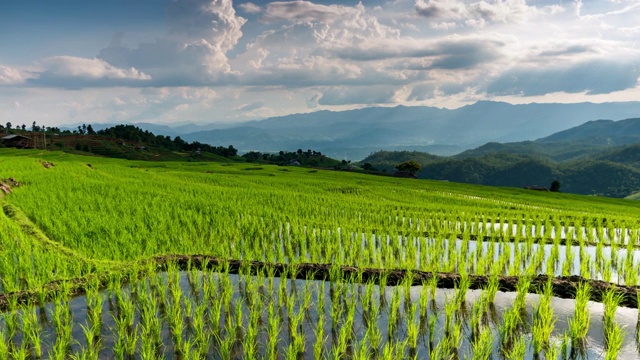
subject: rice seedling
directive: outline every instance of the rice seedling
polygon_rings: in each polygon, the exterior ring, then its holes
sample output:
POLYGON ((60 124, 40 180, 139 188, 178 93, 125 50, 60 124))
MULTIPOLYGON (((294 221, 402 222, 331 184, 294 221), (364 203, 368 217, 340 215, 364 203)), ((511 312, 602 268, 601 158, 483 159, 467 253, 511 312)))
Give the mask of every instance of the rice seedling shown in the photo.
POLYGON ((502 346, 503 351, 505 354, 511 352, 517 345, 517 341, 522 337, 519 337, 519 331, 518 331, 522 321, 520 309, 514 305, 504 312, 502 325, 499 329, 500 339, 502 346))
MULTIPOLYGON (((272 302, 268 308, 268 322, 266 332, 267 332, 266 355, 266 359, 278 359, 278 351, 279 337, 281 330, 281 324, 277 315, 276 305, 272 302)), ((317 338, 322 339, 322 332, 324 331, 323 320, 323 315, 318 320, 318 327, 316 327, 316 334, 317 338)), ((315 344, 314 346, 314 354, 315 352, 315 344)))
POLYGON ((622 347, 624 339, 624 331, 619 325, 615 324, 614 325, 605 329, 605 341, 607 345, 607 349, 605 355, 606 360, 620 359, 620 351, 622 347))
MULTIPOLYGON (((87 317, 81 328, 95 339, 110 334, 114 345, 104 351, 116 357, 156 355, 171 347, 181 356, 252 356, 274 358, 297 355, 303 347, 306 356, 365 356, 367 346, 378 357, 429 347, 427 351, 448 358, 456 345, 482 348, 493 330, 502 339, 508 328, 531 337, 532 351, 546 356, 555 351, 548 341, 555 322, 545 291, 529 329, 521 322, 529 280, 538 274, 567 274, 636 284, 638 264, 635 255, 639 223, 629 215, 638 211, 631 203, 566 197, 562 202, 538 194, 520 193, 516 196, 495 190, 429 182, 411 185, 382 177, 362 178, 347 173, 288 173, 266 166, 259 176, 247 174, 234 165, 126 163, 102 158, 96 169, 89 169, 74 156, 61 159, 55 171, 45 171, 13 156, 3 157, 0 175, 22 177, 30 184, 1 199, 4 212, 0 212, 0 293, 33 289, 34 303, 45 306, 51 295, 38 289, 52 281, 71 279, 68 289, 79 279, 87 279, 87 317), (385 273, 377 286, 370 282, 358 288, 349 284, 365 279, 362 270, 347 280, 339 265, 438 273, 456 271, 462 279, 441 313, 437 313, 438 275, 424 283, 417 301, 412 296, 412 275, 405 277, 399 287, 388 287, 385 273), (314 290, 309 272, 305 283, 296 280, 296 268, 249 270, 250 261, 332 264, 326 299, 324 287, 314 290), (494 329, 488 323, 497 309, 499 280, 502 275, 521 275, 513 308, 506 311, 494 329), (238 263, 222 262, 210 269, 199 269, 195 258, 160 266, 151 257, 162 254, 204 254, 228 260, 246 260, 234 278, 238 263), (490 282, 469 315, 464 308, 471 275, 488 275, 490 282), (368 196, 353 196, 326 190, 353 187, 356 182, 368 196), (109 269, 108 282, 91 282, 109 269), (106 298, 96 290, 107 283, 110 295, 106 298), (468 334, 464 323, 469 323, 470 343, 460 339, 468 334), (336 333, 330 350, 327 333, 336 333), (313 329, 316 337, 311 348, 309 329, 313 329), (287 331, 294 342, 282 343, 287 331), (579 249, 565 246, 578 240, 579 249), (420 344, 419 337, 429 338, 428 344, 420 344), (153 338, 154 347, 141 341, 153 338), (68 177, 84 180, 69 184, 68 177), (18 223, 19 216, 33 223, 18 223), (579 255, 579 269, 572 266, 579 255), (110 318, 103 314, 112 306, 110 318), (446 337, 438 334, 442 324, 446 337), (102 322, 114 322, 108 329, 102 322)), ((36 334, 31 307, 21 316, 16 302, 3 312, 0 328, 10 353, 20 357, 22 343, 35 357, 34 343, 42 344, 42 356, 69 357, 74 323, 65 294, 48 309, 55 335, 52 345, 42 341, 46 331, 36 334)), ((581 290, 567 334, 584 339, 589 326, 586 302, 590 297, 581 290)), ((74 356, 90 357, 90 346, 74 356)), ((511 353, 520 345, 509 340, 511 353)), ((33 160, 33 154, 20 157, 33 160)))
POLYGON ((543 351, 548 352, 550 347, 549 344, 549 340, 554 329, 555 320, 553 310, 551 306, 551 298, 553 294, 552 285, 550 281, 548 281, 545 286, 544 293, 540 300, 538 305, 534 312, 533 324, 531 330, 533 341, 534 356, 538 356, 543 351))
MULTIPOLYGON (((120 359, 124 359, 126 353, 127 347, 127 334, 128 328, 124 321, 121 320, 121 318, 114 317, 115 328, 111 331, 116 334, 116 338, 113 347, 113 353, 116 358, 120 359)), ((60 356, 64 358, 66 350, 63 344, 59 346, 57 341, 54 349, 57 355, 56 358, 60 356)))
POLYGON ((622 345, 623 337, 624 337, 622 329, 615 323, 614 318, 617 309, 623 297, 610 288, 605 293, 603 297, 604 308, 603 321, 603 327, 605 344, 607 351, 607 358, 616 358, 622 345), (614 357, 609 357, 610 352, 614 357))
POLYGON ((393 336, 398 326, 401 319, 400 316, 401 304, 400 306, 401 300, 401 295, 399 289, 394 289, 392 292, 390 305, 388 309, 389 312, 388 317, 388 329, 387 329, 389 336, 393 336))
POLYGON ((477 334, 479 334, 473 339, 471 350, 472 350, 472 354, 471 358, 475 360, 490 360, 493 352, 493 346, 494 338, 491 330, 488 326, 483 326, 477 334))
POLYGON ((35 354, 36 358, 41 358, 43 353, 42 349, 42 345, 41 334, 35 307, 30 309, 22 309, 22 330, 24 335, 23 338, 23 343, 26 346, 31 348, 35 354))
POLYGON ((3 317, 6 328, 6 335, 8 341, 13 341, 15 337, 19 330, 20 324, 19 325, 18 310, 17 299, 13 298, 9 298, 9 311, 3 314, 3 317))
POLYGON ((57 359, 64 358, 70 349, 72 340, 72 325, 71 310, 68 301, 61 296, 58 296, 51 311, 51 316, 53 320, 56 337, 53 347, 53 357, 57 359))
POLYGON ((522 316, 526 311, 526 297, 529 290, 530 284, 530 274, 528 273, 519 277, 516 289, 517 289, 516 297, 514 301, 513 306, 514 312, 516 311, 520 313, 521 317, 519 324, 522 324, 522 316))
MULTIPOLYGON (((195 308, 193 320, 194 343, 195 353, 198 357, 204 357, 208 354, 211 341, 211 334, 207 330, 205 325, 206 317, 205 313, 208 307, 207 303, 201 303, 195 308)), ((152 327, 154 334, 160 330, 159 324, 153 323, 152 327)), ((160 345, 161 341, 156 343, 160 345)), ((159 332, 154 338, 158 336, 159 332)))
POLYGON ((11 358, 15 360, 26 360, 30 358, 31 354, 29 349, 23 344, 19 347, 14 349, 11 355, 11 358))
POLYGON ((137 326, 133 330, 129 330, 129 328, 127 328, 124 339, 124 346, 126 355, 131 356, 135 354, 138 342, 140 338, 137 326))
POLYGON ((414 318, 417 313, 418 309, 418 304, 414 303, 406 314, 407 340, 407 344, 411 352, 416 352, 420 330, 420 326, 419 322, 414 321, 414 318))
POLYGON ((4 331, 0 331, 0 360, 8 360, 9 358, 9 348, 6 336, 5 335, 4 331))
POLYGON ((587 283, 583 283, 578 287, 575 302, 575 308, 573 317, 569 321, 569 326, 571 338, 571 348, 572 352, 583 352, 584 348, 584 342, 589 328, 590 320, 590 314, 587 307, 587 303, 590 295, 590 287, 587 283))
POLYGON ((234 347, 238 339, 239 334, 237 332, 237 328, 234 323, 230 321, 225 324, 225 330, 226 336, 217 336, 217 347, 218 353, 221 359, 225 360, 229 360, 233 359, 234 347))
POLYGON ((525 358, 526 354, 527 343, 523 337, 519 337, 513 341, 515 342, 504 352, 505 359, 510 360, 520 360, 525 358))
POLYGON ((488 304, 493 304, 496 295, 498 291, 499 282, 498 275, 495 273, 489 277, 489 281, 484 293, 486 294, 485 298, 487 299, 488 304))
POLYGON ((92 325, 88 325, 80 324, 80 326, 84 335, 86 346, 83 350, 83 356, 92 359, 98 359, 99 352, 102 346, 101 344, 101 340, 99 337, 95 337, 95 331, 92 325))

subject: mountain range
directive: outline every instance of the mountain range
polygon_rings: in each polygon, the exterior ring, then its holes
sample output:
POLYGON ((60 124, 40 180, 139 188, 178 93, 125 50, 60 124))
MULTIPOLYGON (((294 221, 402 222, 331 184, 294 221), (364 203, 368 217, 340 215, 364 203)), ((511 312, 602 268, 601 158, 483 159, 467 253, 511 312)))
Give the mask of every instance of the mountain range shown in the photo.
POLYGON ((489 143, 453 156, 446 157, 417 152, 380 151, 370 155, 361 162, 385 172, 393 172, 396 164, 412 159, 421 164, 423 169, 417 175, 424 178, 498 186, 547 186, 556 179, 562 183, 563 191, 582 194, 601 195, 617 197, 628 197, 640 191, 640 117, 618 121, 593 121, 532 141, 504 143, 489 143))
MULTIPOLYGON (((240 123, 236 125, 228 124, 222 125, 210 124, 206 125, 184 124, 174 127, 145 123, 134 124, 141 128, 158 134, 178 136, 187 141, 197 141, 218 146, 234 145, 241 153, 251 151, 271 152, 313 149, 338 159, 359 160, 378 150, 417 150, 439 155, 454 155, 490 142, 509 142, 531 140, 547 136, 581 124, 588 120, 633 118, 640 115, 640 102, 590 103, 561 104, 557 103, 512 105, 504 102, 482 101, 456 109, 420 106, 374 107, 344 111, 320 111, 276 117, 240 123)), ((113 124, 93 125, 96 130, 113 124)))

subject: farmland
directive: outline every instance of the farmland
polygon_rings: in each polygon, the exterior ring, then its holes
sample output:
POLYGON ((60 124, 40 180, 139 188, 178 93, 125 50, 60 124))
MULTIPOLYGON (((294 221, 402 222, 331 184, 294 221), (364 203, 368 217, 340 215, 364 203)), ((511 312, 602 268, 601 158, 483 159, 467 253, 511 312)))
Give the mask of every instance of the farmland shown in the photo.
POLYGON ((638 358, 638 276, 640 270, 640 203, 635 201, 365 175, 304 168, 242 163, 143 162, 80 156, 56 152, 0 150, 0 179, 14 179, 8 193, 0 192, 0 358, 187 358, 246 359, 493 358, 638 358))

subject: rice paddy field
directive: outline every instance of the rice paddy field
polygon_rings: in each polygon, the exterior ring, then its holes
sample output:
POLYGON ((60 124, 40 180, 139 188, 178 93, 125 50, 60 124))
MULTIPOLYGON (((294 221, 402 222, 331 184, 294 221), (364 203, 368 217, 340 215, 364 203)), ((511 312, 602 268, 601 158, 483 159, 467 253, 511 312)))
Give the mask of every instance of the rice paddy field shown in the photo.
POLYGON ((637 311, 640 267, 640 202, 636 201, 387 177, 295 167, 232 163, 144 162, 71 155, 64 153, 0 149, 0 359, 565 359, 640 359, 640 319, 637 311))

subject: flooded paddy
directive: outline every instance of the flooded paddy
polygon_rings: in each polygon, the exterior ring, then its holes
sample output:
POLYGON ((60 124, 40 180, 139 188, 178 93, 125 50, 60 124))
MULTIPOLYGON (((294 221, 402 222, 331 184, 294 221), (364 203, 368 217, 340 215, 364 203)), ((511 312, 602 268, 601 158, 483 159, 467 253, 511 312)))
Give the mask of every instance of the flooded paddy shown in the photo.
MULTIPOLYGON (((115 282, 107 289, 68 299, 64 298, 38 306, 5 312, 0 317, 0 338, 11 352, 31 358, 63 358, 72 355, 85 358, 195 358, 230 359, 252 358, 287 359, 344 358, 350 359, 379 358, 471 358, 477 351, 480 336, 488 336, 491 358, 506 358, 517 345, 512 339, 524 341, 525 358, 531 359, 554 350, 560 358, 599 359, 605 357, 607 346, 604 333, 605 304, 588 302, 589 322, 587 336, 579 346, 570 339, 570 325, 577 301, 550 297, 550 306, 553 316, 553 329, 542 352, 536 353, 532 331, 543 295, 529 294, 524 297, 524 307, 516 312, 513 308, 518 302, 518 293, 497 292, 491 302, 485 302, 486 290, 437 289, 434 284, 386 286, 338 281, 292 280, 267 275, 255 276, 193 271, 171 271, 119 286, 115 282), (510 314, 518 313, 517 326, 507 340, 503 331, 510 314)), ((638 321, 638 309, 616 307, 613 319, 623 333, 619 358, 629 359, 640 358, 636 336, 638 321)))

